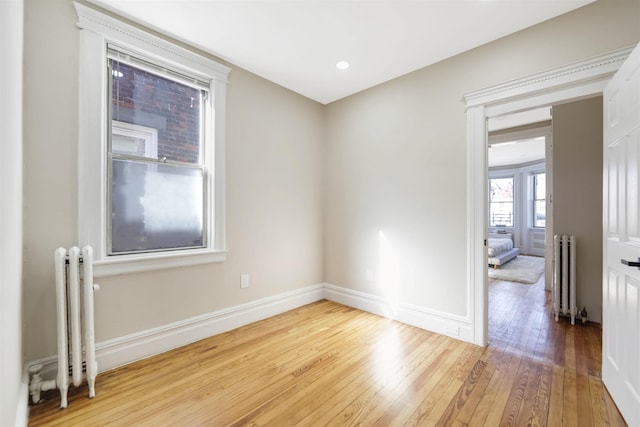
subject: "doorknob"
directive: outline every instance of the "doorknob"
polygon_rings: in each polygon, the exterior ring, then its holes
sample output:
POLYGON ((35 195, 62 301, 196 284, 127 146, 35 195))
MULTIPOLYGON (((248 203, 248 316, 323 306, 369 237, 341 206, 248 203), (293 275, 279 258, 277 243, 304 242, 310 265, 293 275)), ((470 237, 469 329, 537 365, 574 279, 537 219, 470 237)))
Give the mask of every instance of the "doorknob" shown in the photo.
POLYGON ((621 259, 621 263, 628 266, 633 267, 638 267, 639 271, 640 269, 640 258, 638 258, 638 262, 630 261, 623 259, 621 259))

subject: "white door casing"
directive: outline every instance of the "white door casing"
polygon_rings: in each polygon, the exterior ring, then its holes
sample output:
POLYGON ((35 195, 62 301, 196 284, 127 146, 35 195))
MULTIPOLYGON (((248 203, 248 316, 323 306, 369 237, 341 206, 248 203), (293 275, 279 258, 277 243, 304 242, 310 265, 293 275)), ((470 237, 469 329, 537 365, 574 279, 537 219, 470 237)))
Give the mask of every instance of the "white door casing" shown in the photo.
POLYGON ((545 226, 544 246, 545 268, 545 289, 550 291, 552 289, 553 267, 553 249, 554 219, 552 214, 553 210, 553 164, 554 160, 553 153, 553 138, 551 134, 546 138, 545 145, 546 189, 546 201, 545 206, 547 214, 545 226))
POLYGON ((624 265, 622 261, 640 262, 640 45, 638 45, 604 90, 604 120, 603 223, 603 356, 602 379, 629 426, 640 426, 640 267, 624 265))

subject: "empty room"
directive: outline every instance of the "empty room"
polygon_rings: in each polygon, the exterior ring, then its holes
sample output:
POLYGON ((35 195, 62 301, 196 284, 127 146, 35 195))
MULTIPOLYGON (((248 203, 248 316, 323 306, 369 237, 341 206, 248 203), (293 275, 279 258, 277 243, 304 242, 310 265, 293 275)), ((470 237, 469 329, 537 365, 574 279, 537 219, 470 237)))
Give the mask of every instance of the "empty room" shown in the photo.
POLYGON ((493 1, 235 1, 9 0, 0 2, 0 43, 3 60, 0 103, 0 228, 0 425, 338 425, 640 425, 640 268, 639 84, 640 1, 635 0, 493 1), (546 186, 523 186, 523 209, 513 207, 512 222, 492 216, 492 197, 489 181, 507 170, 489 163, 496 125, 511 132, 541 131, 553 155, 518 166, 531 184, 546 171, 546 186), (507 234, 520 253, 494 268, 499 271, 533 255, 544 259, 545 269, 533 284, 504 281, 499 296, 487 264, 489 234, 507 234), (556 254, 553 235, 575 235, 571 257, 556 254), (542 108, 548 116, 505 124, 510 119, 542 108), (537 290, 531 303, 518 295, 537 290))

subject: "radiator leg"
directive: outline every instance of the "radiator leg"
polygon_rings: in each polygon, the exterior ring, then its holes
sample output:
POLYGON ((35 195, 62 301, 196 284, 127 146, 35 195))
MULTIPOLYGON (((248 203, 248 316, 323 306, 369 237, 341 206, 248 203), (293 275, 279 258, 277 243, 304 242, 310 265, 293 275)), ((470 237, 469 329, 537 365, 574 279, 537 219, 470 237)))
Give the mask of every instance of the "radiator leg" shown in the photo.
POLYGON ((64 385, 66 386, 59 386, 61 397, 61 408, 66 408, 68 405, 67 393, 68 391, 68 385, 64 385))
POLYGON ((84 313, 86 369, 86 376, 89 387, 89 398, 95 397, 95 379, 98 373, 98 369, 95 352, 94 312, 94 292, 99 290, 99 285, 93 283, 93 249, 89 246, 85 246, 82 251, 84 261, 83 266, 84 313))
POLYGON ((88 378, 89 393, 89 397, 92 398, 96 397, 95 396, 95 377, 91 378, 88 378))

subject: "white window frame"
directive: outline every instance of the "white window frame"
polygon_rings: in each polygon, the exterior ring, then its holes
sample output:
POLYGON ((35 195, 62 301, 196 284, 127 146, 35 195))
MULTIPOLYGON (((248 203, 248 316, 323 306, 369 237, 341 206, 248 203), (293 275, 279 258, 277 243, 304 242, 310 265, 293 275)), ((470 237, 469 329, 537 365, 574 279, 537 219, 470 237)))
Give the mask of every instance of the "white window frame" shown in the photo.
POLYGON ((530 173, 531 191, 531 206, 530 211, 532 216, 531 221, 531 228, 535 229, 542 230, 546 228, 546 217, 545 220, 545 226, 537 226, 535 222, 536 222, 536 201, 541 200, 546 201, 546 196, 547 192, 545 191, 544 197, 541 199, 536 199, 536 177, 539 175, 545 175, 545 190, 546 188, 546 170, 538 170, 530 173))
POLYGON ((487 224, 490 229, 516 229, 516 188, 517 182, 516 178, 514 174, 498 174, 489 176, 488 181, 487 181, 489 189, 488 206, 489 208, 487 212, 488 218, 487 224), (512 225, 508 226, 499 226, 491 224, 491 207, 490 190, 490 186, 491 180, 496 180, 499 179, 512 179, 512 202, 511 200, 512 208, 512 225))
POLYGON ((94 273, 97 277, 222 261, 226 260, 225 219, 225 114, 227 78, 230 68, 167 41, 81 4, 74 3, 78 16, 80 35, 78 166, 78 244, 94 247, 94 273), (210 194, 206 197, 209 222, 206 248, 164 251, 160 252, 107 256, 107 172, 107 96, 107 43, 114 43, 137 54, 146 59, 210 82, 209 110, 211 114, 206 132, 211 140, 205 142, 205 163, 209 172, 207 176, 210 194))

